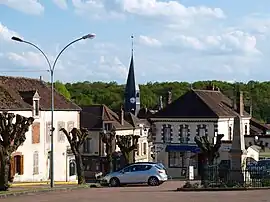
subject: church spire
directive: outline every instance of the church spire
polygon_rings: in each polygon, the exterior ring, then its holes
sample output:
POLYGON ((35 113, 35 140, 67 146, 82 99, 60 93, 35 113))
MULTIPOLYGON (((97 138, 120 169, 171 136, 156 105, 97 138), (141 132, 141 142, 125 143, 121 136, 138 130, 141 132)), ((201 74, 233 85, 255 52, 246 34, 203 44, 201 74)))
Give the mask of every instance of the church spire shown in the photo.
POLYGON ((125 102, 125 112, 130 112, 134 114, 136 113, 136 86, 135 79, 134 62, 134 44, 133 39, 134 41, 134 37, 132 34, 131 39, 131 43, 132 41, 131 48, 131 58, 128 75, 125 90, 125 98, 124 96, 125 102))

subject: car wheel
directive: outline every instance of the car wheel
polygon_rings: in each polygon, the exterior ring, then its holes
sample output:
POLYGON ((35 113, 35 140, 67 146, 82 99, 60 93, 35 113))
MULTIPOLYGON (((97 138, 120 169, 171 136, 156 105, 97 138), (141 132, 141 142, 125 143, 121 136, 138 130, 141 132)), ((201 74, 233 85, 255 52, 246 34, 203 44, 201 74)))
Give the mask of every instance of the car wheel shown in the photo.
POLYGON ((120 182, 118 178, 114 178, 110 179, 109 185, 112 187, 118 187, 120 184, 120 182))
POLYGON ((150 177, 148 180, 148 185, 151 186, 158 186, 159 185, 159 181, 157 177, 150 177))

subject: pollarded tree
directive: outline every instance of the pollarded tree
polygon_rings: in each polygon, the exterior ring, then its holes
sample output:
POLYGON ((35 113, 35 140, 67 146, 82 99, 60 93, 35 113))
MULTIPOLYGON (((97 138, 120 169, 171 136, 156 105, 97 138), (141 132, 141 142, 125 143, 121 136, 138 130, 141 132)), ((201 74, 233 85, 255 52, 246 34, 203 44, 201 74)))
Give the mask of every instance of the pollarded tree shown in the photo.
POLYGON ((222 143, 221 140, 224 136, 223 134, 218 134, 216 138, 215 144, 214 141, 209 141, 209 137, 207 136, 199 137, 201 136, 195 136, 194 140, 200 149, 201 151, 201 153, 204 158, 205 165, 213 165, 215 158, 216 160, 219 156, 219 148, 220 148, 222 143))
POLYGON ((210 140, 209 142, 209 137, 205 135, 206 136, 195 136, 194 140, 200 149, 201 150, 200 154, 202 155, 203 159, 204 163, 203 161, 202 179, 202 183, 206 188, 208 185, 208 183, 209 173, 212 177, 214 172, 214 171, 208 170, 209 166, 213 165, 216 158, 217 159, 219 156, 219 148, 220 148, 222 143, 221 140, 224 136, 223 134, 218 134, 216 138, 216 140, 214 143, 214 137, 211 142, 210 140))
POLYGON ((102 142, 105 144, 105 148, 107 161, 108 165, 107 167, 107 171, 112 172, 113 170, 113 153, 115 149, 115 130, 114 128, 110 131, 103 131, 100 133, 102 142))
POLYGON ((126 165, 134 162, 134 159, 132 153, 137 147, 138 140, 140 136, 134 135, 117 135, 116 138, 116 143, 121 151, 122 155, 123 155, 124 159, 126 165))
POLYGON ((73 128, 69 133, 65 128, 61 128, 60 131, 62 131, 65 135, 67 138, 70 145, 72 151, 75 157, 76 165, 78 180, 78 184, 85 184, 85 178, 84 167, 82 159, 82 147, 85 141, 89 135, 89 133, 87 129, 81 129, 73 128))
POLYGON ((34 122, 34 118, 30 117, 29 118, 22 116, 18 114, 16 115, 12 113, 3 112, 5 113, 0 113, 0 191, 4 191, 8 190, 8 186, 10 167, 11 154, 17 150, 19 146, 21 146, 26 139, 26 133, 29 129, 30 125, 34 122), (15 117, 15 122, 14 120, 15 117))

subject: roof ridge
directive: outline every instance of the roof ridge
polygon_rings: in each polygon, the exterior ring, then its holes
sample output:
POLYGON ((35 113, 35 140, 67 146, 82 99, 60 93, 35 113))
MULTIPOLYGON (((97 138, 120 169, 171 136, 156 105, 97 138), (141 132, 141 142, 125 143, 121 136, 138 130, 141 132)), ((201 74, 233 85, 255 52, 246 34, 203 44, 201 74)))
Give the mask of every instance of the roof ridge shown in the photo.
POLYGON ((19 76, 0 76, 0 78, 15 79, 22 79, 33 80, 40 81, 40 78, 34 78, 19 76))
MULTIPOLYGON (((194 93, 196 93, 196 94, 207 107, 218 117, 219 117, 219 116, 215 110, 213 110, 211 106, 206 102, 204 98, 200 95, 194 91, 194 93)), ((214 101, 215 104, 217 102, 213 99, 212 98, 210 95, 210 99, 214 101)))

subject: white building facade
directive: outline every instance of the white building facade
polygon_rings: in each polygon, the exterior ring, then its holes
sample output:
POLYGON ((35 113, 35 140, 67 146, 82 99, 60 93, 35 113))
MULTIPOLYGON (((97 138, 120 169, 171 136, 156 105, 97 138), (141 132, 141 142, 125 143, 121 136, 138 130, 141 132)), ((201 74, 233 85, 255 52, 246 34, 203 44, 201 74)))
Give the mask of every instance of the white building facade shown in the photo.
MULTIPOLYGON (((26 135, 26 140, 12 155, 10 169, 10 174, 14 182, 19 182, 50 181, 50 161, 51 139, 51 101, 51 89, 43 80, 20 77, 6 77, 0 76, 0 90, 3 96, 6 96, 0 106, 0 110, 7 112, 21 115, 25 117, 33 117, 34 121, 26 135)), ((70 131, 73 127, 80 128, 80 107, 68 100, 66 98, 55 91, 54 117, 54 121, 53 125, 55 130, 53 134, 54 152, 54 181, 76 181, 76 173, 74 157, 70 149, 70 146, 68 141, 63 133, 59 131, 62 127, 70 131)))
MULTIPOLYGON (((50 159, 51 141, 50 137, 51 117, 51 111, 40 111, 40 116, 35 118, 33 125, 29 129, 26 135, 26 140, 13 155, 14 167, 13 165, 14 173, 14 182, 21 182, 48 181, 50 178, 50 159)), ((79 128, 79 112, 69 111, 54 111, 54 125, 55 129, 54 134, 54 181, 72 181, 76 180, 76 172, 72 171, 72 165, 74 165, 74 155, 69 151, 70 145, 64 134, 58 130, 65 128, 68 132, 74 127, 79 128)), ((14 111, 13 113, 28 117, 32 116, 32 112, 14 111)))
MULTIPOLYGON (((187 93, 158 112, 151 118, 152 129, 153 133, 153 140, 155 161, 163 163, 168 170, 169 175, 174 178, 186 178, 189 166, 193 166, 195 177, 200 175, 202 160, 200 156, 200 150, 194 140, 195 136, 208 136, 209 141, 215 141, 216 134, 222 134, 225 136, 221 139, 223 143, 220 149, 220 157, 217 161, 226 160, 224 161, 230 160, 230 152, 233 135, 234 118, 237 113, 237 109, 229 107, 231 103, 229 101, 221 92, 209 90, 192 90, 187 93), (212 102, 214 97, 217 102, 212 102)), ((242 118, 242 127, 243 135, 250 135, 250 116, 246 112, 242 118)))

